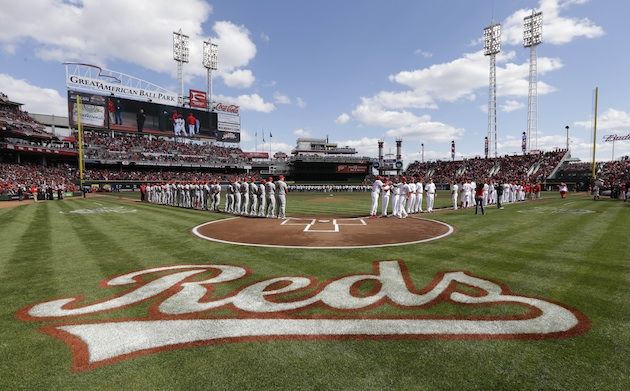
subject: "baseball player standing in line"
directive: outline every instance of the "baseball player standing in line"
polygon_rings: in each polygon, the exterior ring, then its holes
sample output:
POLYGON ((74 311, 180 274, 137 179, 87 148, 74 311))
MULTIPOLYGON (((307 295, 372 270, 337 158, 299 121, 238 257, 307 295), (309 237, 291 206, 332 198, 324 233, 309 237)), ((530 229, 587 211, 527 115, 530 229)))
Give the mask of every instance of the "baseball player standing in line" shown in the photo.
POLYGON ((409 193, 407 207, 406 209, 409 214, 413 214, 418 212, 415 211, 416 203, 416 192, 417 186, 415 182, 415 178, 411 177, 408 185, 409 189, 409 193))
POLYGON ((399 216, 400 208, 400 193, 402 184, 399 182, 399 178, 395 177, 392 190, 393 195, 392 204, 392 214, 397 217, 401 217, 399 216))
POLYGON ((427 212, 432 213, 433 209, 434 201, 436 194, 436 187, 431 177, 431 179, 429 179, 429 183, 425 186, 425 189, 427 193, 427 212))
POLYGON ((258 186, 259 207, 259 211, 258 216, 261 217, 265 217, 266 209, 266 180, 262 179, 260 184, 258 186))
POLYGON ((422 207, 423 197, 424 187, 423 182, 423 178, 418 176, 418 180, 416 184, 416 204, 415 209, 416 213, 422 213, 423 211, 422 207))
POLYGON ((235 199, 232 185, 229 181, 227 186, 226 193, 226 197, 225 212, 228 213, 232 213, 233 211, 235 199))
POLYGON ((382 189, 381 197, 382 197, 381 203, 382 205, 382 210, 381 217, 387 217, 387 213, 389 204, 392 183, 389 179, 385 179, 382 189))
POLYGON ((410 193, 409 184, 404 176, 402 179, 402 184, 400 188, 399 210, 398 217, 401 218, 407 218, 408 214, 406 210, 406 207, 410 198, 410 193))
POLYGON ((243 181, 241 184, 242 201, 242 206, 240 210, 240 214, 243 215, 249 215, 249 193, 250 189, 247 177, 243 177, 243 181))
POLYGON ((251 207, 250 216, 255 217, 258 215, 258 186, 255 182, 255 180, 252 176, 250 184, 250 191, 251 207))
POLYGON ((278 219, 286 219, 286 196, 288 192, 288 187, 284 181, 285 177, 280 174, 279 179, 276 183, 276 188, 278 195, 278 199, 279 203, 278 208, 278 219))
POLYGON ((453 180, 451 184, 451 190, 452 206, 453 210, 457 210, 458 209, 457 205, 458 197, 458 186, 455 180, 453 180))
POLYGON ((219 213, 220 209, 219 209, 221 198, 221 186, 218 180, 214 180, 213 182, 213 186, 211 187, 213 190, 214 211, 219 213))
POLYGON ((235 177, 234 183, 232 184, 235 198, 234 206, 233 210, 233 214, 240 214, 241 202, 241 191, 240 189, 241 185, 240 185, 238 177, 235 177))
POLYGON ((266 218, 274 218, 276 209, 275 190, 275 185, 273 182, 273 177, 269 177, 266 184, 267 196, 267 211, 266 218))
POLYGON ((377 177, 372 186, 371 199, 372 197, 372 205, 370 215, 370 217, 376 217, 376 215, 378 207, 378 201, 383 185, 383 183, 380 176, 377 176, 377 177))

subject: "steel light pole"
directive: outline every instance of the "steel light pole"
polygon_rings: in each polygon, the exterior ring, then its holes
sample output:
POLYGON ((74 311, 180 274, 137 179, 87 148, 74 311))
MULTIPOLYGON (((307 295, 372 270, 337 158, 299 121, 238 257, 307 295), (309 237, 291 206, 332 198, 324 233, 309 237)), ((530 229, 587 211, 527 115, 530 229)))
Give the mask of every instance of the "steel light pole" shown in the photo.
POLYGON ((492 24, 483 30, 484 51, 484 55, 489 56, 490 58, 489 85, 488 110, 488 137, 491 146, 493 143, 494 151, 494 156, 497 157, 497 140, 496 91, 497 87, 496 82, 496 55, 500 52, 501 26, 500 24, 492 24))
POLYGON ((177 32, 173 32, 173 57, 177 64, 178 81, 179 89, 179 104, 183 106, 184 100, 184 92, 183 64, 189 62, 189 36, 182 33, 181 29, 177 32))

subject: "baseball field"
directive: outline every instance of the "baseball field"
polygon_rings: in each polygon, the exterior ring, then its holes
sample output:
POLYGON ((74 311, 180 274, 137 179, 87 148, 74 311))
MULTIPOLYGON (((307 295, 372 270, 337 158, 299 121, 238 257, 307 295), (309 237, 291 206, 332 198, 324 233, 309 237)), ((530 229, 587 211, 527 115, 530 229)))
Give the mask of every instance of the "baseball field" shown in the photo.
MULTIPOLYGON (((604 199, 596 202, 577 193, 562 201, 556 193, 544 193, 542 200, 507 205, 503 211, 491 206, 483 217, 470 209, 409 216, 409 227, 432 220, 450 228, 446 234, 412 244, 377 247, 325 249, 235 245, 192 233, 195 227, 232 216, 139 203, 137 194, 92 196, 88 198, 43 202, 0 209, 0 389, 140 389, 206 389, 229 390, 261 389, 460 390, 629 390, 630 380, 630 204, 604 199)), ((369 234, 372 241, 396 235, 395 227, 403 221, 395 218, 355 220, 369 213, 369 193, 289 194, 287 216, 315 219, 304 226, 298 219, 291 234, 307 244, 319 234, 332 237, 352 229, 357 238, 369 234), (335 232, 308 228, 334 224, 335 232), (336 221, 362 221, 356 225, 337 225, 336 221)), ((241 230, 235 242, 248 242, 249 232, 241 230)), ((437 206, 448 205, 448 194, 439 194, 437 206)), ((260 231, 252 218, 241 224, 260 231)), ((242 218, 210 224, 215 228, 242 218)))

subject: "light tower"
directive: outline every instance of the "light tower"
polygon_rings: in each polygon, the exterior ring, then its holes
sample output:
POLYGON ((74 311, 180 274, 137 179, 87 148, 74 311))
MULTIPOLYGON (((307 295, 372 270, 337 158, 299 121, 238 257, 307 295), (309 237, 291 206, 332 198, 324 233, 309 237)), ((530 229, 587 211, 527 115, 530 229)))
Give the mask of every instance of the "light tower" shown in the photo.
POLYGON ((379 167, 379 171, 378 169, 380 176, 383 172, 383 152, 384 140, 378 140, 378 151, 379 167))
POLYGON ((213 108, 212 103, 212 71, 218 69, 218 45, 209 41, 204 41, 203 50, 203 65, 207 70, 207 88, 209 110, 213 108))
POLYGON ((532 9, 532 14, 524 18, 524 22, 523 45, 530 48, 529 75, 528 108, 527 137, 527 150, 531 151, 531 141, 533 135, 535 149, 537 149, 537 59, 537 52, 536 48, 542 41, 542 12, 536 12, 532 9))
POLYGON ((484 49, 484 55, 489 56, 490 58, 489 85, 488 114, 488 138, 490 147, 494 149, 494 156, 497 157, 497 136, 496 95, 496 55, 500 52, 501 24, 492 24, 485 28, 483 33, 484 49))
POLYGON ((178 104, 183 106, 184 100, 184 93, 183 64, 189 62, 189 36, 182 33, 181 29, 177 32, 173 32, 173 57, 177 64, 179 91, 178 104))
POLYGON ((400 175, 402 171, 402 167, 398 167, 399 163, 397 163, 402 161, 402 139, 400 138, 395 140, 396 144, 396 157, 395 155, 396 161, 396 167, 397 175, 400 175))

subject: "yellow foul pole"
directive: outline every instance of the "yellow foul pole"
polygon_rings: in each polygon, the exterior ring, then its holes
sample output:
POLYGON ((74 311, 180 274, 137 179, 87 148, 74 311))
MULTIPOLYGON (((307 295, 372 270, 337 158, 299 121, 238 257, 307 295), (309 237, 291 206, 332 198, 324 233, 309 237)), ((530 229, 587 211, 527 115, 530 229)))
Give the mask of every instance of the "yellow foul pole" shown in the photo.
POLYGON ((77 103, 76 101, 77 109, 77 126, 78 130, 77 134, 78 138, 79 154, 79 162, 80 184, 81 190, 83 190, 84 170, 84 163, 83 140, 83 132, 81 118, 81 111, 82 107, 81 98, 77 93, 77 103))
POLYGON ((596 87, 595 92, 594 116, 593 141, 593 145, 592 164, 592 178, 595 178, 596 174, 596 162, 595 158, 596 152, 596 147, 597 127, 598 105, 598 87, 596 87))

